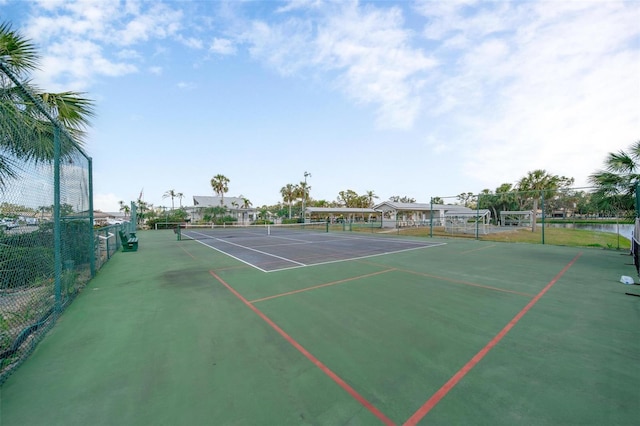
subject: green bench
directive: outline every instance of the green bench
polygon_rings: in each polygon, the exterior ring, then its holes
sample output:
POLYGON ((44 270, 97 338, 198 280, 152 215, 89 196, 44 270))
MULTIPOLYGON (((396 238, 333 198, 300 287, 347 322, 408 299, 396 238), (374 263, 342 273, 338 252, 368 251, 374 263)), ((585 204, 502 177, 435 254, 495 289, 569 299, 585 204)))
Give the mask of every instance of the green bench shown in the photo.
POLYGON ((119 233, 122 245, 123 252, 130 252, 137 251, 138 247, 138 239, 134 233, 130 233, 128 235, 120 229, 119 233))

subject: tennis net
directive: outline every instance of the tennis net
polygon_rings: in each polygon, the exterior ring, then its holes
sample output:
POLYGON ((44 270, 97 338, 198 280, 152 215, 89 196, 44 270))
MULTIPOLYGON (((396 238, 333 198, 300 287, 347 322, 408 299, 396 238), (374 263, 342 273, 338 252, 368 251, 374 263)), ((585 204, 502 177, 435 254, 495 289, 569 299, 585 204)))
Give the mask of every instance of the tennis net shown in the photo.
POLYGON ((328 224, 325 222, 311 222, 307 223, 281 224, 237 225, 233 224, 215 225, 200 225, 182 224, 178 227, 175 230, 179 240, 197 240, 211 238, 219 238, 217 239, 240 237, 250 238, 310 233, 328 232, 328 224))

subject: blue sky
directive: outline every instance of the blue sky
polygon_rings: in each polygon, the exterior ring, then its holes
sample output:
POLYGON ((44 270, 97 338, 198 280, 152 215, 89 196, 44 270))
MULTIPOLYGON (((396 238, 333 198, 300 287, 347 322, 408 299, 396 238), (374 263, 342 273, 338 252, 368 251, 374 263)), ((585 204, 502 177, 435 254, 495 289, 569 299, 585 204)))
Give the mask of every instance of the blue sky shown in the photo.
POLYGON ((94 207, 117 212, 119 201, 135 200, 144 188, 143 199, 157 206, 171 206, 162 194, 171 189, 184 194, 183 205, 191 205, 193 195, 214 195, 209 182, 214 175, 223 174, 230 179, 228 196, 245 196, 256 206, 278 203, 282 186, 302 181, 307 170, 313 199, 336 200, 339 191, 350 189, 362 194, 372 189, 383 201, 396 194, 428 203, 430 197, 480 191, 515 182, 531 170, 542 168, 552 173, 575 178, 577 185, 586 185, 588 176, 602 166, 607 153, 627 148, 640 137, 640 1, 528 1, 524 2, 442 1, 264 1, 22 1, 0 0, 0 17, 37 44, 42 55, 40 70, 32 76, 35 84, 48 91, 80 90, 96 101, 96 113, 85 148, 94 161, 94 207))

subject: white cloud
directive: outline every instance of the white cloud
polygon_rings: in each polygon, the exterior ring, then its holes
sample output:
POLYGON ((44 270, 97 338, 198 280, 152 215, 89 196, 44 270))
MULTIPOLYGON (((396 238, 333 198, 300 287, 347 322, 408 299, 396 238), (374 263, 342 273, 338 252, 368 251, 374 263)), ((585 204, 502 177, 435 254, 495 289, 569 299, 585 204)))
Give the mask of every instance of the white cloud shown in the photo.
POLYGON ((236 48, 232 40, 223 38, 219 38, 215 37, 212 42, 209 49, 211 52, 223 55, 232 55, 236 53, 236 48))
POLYGON ((161 75, 163 71, 163 68, 159 66, 151 66, 153 67, 149 67, 149 72, 155 75, 161 75))
POLYGON ((203 48, 203 44, 202 40, 199 39, 194 37, 185 37, 179 36, 177 39, 186 46, 193 49, 197 49, 198 50, 203 48))
POLYGON ((124 45, 128 45, 148 40, 152 38, 157 38, 162 39, 176 34, 180 28, 182 17, 182 12, 178 10, 173 10, 163 4, 155 1, 144 13, 139 12, 131 15, 132 16, 123 29, 116 30, 114 35, 117 42, 124 45))
POLYGON ((253 22, 251 29, 243 34, 250 47, 251 54, 284 75, 291 75, 306 72, 315 73, 322 71, 329 75, 336 75, 333 85, 349 97, 359 103, 376 106, 379 126, 386 128, 410 128, 420 112, 422 101, 420 91, 426 77, 426 72, 436 66, 436 61, 419 49, 412 47, 412 32, 404 28, 404 22, 401 10, 396 8, 361 7, 357 2, 333 4, 323 8, 312 18, 288 17, 279 23, 253 22))
POLYGON ((142 55, 137 51, 133 49, 123 49, 116 53, 116 57, 120 59, 127 60, 140 60, 142 59, 142 55))
POLYGON ((277 9, 276 12, 281 13, 289 12, 298 10, 303 9, 314 8, 318 8, 322 6, 324 2, 321 0, 290 0, 283 6, 277 9))
MULTIPOLYGON (((51 90, 86 90, 97 76, 116 77, 138 71, 138 63, 144 59, 132 46, 154 38, 161 39, 177 35, 182 17, 182 12, 162 3, 143 3, 132 1, 123 3, 118 0, 93 1, 89 0, 63 1, 47 1, 34 2, 31 15, 27 22, 26 35, 39 44, 43 56, 40 71, 33 74, 37 82, 51 90), (127 48, 118 50, 117 46, 124 46, 127 48)), ((194 39, 186 39, 185 43, 196 47, 198 42, 194 39)))
POLYGON ((69 90, 86 90, 96 76, 100 75, 114 77, 136 72, 137 66, 123 62, 114 62, 105 57, 100 46, 94 42, 78 40, 68 40, 64 43, 54 43, 48 46, 47 53, 42 59, 41 70, 35 72, 34 77, 50 91, 69 90))
POLYGON ((451 75, 440 75, 436 99, 431 112, 451 122, 465 136, 456 142, 457 148, 463 154, 468 176, 477 182, 500 181, 512 182, 528 170, 541 168, 578 178, 577 184, 586 184, 586 176, 599 168, 606 153, 631 143, 640 133, 640 116, 638 82, 640 71, 640 53, 634 43, 640 36, 640 10, 636 4, 625 2, 606 2, 600 3, 562 2, 550 7, 548 3, 479 4, 478 8, 461 13, 456 8, 452 15, 440 16, 434 25, 430 20, 424 34, 440 39, 439 58, 449 58, 446 67, 451 75), (458 50, 465 43, 449 43, 455 37, 468 41, 463 51, 458 50), (495 18, 510 23, 501 29, 495 18), (490 19, 483 18, 491 14, 495 15, 490 19))

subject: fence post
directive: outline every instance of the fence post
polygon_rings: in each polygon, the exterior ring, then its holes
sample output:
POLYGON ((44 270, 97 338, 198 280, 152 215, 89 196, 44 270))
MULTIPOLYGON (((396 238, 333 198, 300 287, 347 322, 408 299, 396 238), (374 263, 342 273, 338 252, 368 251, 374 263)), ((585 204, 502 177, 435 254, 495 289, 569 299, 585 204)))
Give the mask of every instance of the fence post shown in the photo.
POLYGON ((636 203, 635 216, 636 218, 640 217, 640 183, 638 183, 635 188, 635 199, 636 203))
POLYGON ((481 194, 479 194, 477 198, 476 215, 476 225, 475 234, 476 240, 479 240, 479 220, 480 216, 479 213, 479 209, 481 194))
POLYGON ((129 226, 130 232, 136 233, 137 229, 137 207, 135 202, 131 200, 130 205, 130 222, 129 226))
POLYGON ((541 242, 544 246, 545 242, 545 216, 544 195, 544 190, 541 190, 541 204, 542 216, 541 227, 542 225, 541 236, 542 240, 541 242))
POLYGON ((90 242, 89 248, 90 246, 92 249, 92 253, 90 257, 90 276, 94 278, 96 271, 96 251, 95 246, 97 241, 99 246, 99 238, 97 238, 94 229, 94 216, 93 193, 93 180, 92 159, 88 156, 88 179, 89 201, 89 226, 90 230, 89 234, 90 242))
POLYGON ((54 206, 53 210, 54 230, 54 310, 56 317, 61 311, 61 277, 62 273, 61 232, 60 201, 60 158, 61 154, 60 133, 58 126, 54 126, 54 206))
POLYGON ((430 200, 430 236, 432 239, 433 235, 433 197, 431 197, 430 200))

